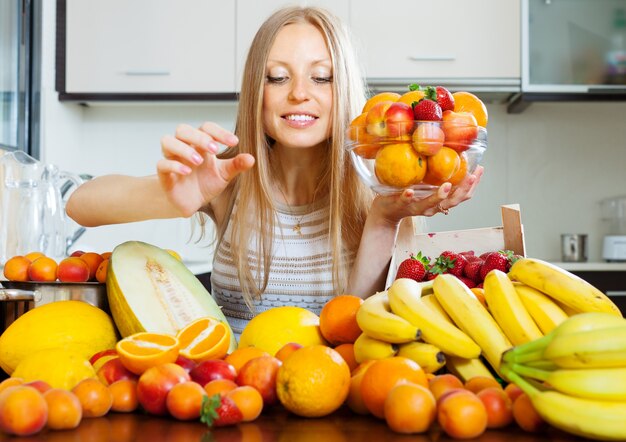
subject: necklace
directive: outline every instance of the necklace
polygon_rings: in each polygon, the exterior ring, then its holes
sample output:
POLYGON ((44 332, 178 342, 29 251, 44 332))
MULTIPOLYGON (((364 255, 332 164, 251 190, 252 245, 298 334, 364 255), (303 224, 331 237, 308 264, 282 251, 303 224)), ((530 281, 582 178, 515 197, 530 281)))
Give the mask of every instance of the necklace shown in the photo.
MULTIPOLYGON (((315 201, 315 193, 312 202, 308 204, 304 212, 300 218, 296 220, 296 224, 292 228, 293 231, 299 235, 302 235, 302 226, 301 224, 304 217, 308 214, 310 209, 312 205, 315 201)), ((281 186, 277 185, 278 189, 282 195, 287 206, 288 206, 289 210, 291 216, 295 217, 292 207, 289 203, 287 198, 281 186)))

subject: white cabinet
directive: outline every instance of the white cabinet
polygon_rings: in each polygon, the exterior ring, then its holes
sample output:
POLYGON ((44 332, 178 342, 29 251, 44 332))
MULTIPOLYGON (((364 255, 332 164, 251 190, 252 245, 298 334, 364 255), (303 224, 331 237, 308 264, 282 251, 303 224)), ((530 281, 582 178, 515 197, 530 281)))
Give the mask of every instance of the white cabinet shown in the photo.
POLYGON ((356 39, 368 79, 391 79, 396 78, 417 79, 520 79, 520 0, 386 0, 382 2, 353 0, 350 24, 356 39))
POLYGON ((66 17, 65 66, 65 93, 120 93, 202 93, 233 92, 235 88, 235 1, 181 0, 67 0, 66 17))

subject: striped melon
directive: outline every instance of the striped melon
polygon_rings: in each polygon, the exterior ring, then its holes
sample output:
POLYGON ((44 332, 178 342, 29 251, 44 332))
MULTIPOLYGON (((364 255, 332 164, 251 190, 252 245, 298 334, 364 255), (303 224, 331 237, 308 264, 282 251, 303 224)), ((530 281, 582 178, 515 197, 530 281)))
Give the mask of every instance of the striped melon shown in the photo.
MULTIPOLYGON (((188 268, 164 249, 140 241, 130 241, 121 244, 114 249, 111 256, 107 276, 107 292, 110 309, 118 330, 123 338, 138 332, 145 331, 175 335, 177 331, 198 318, 210 316, 221 320, 230 328, 225 317, 209 292, 188 268)), ((234 350, 237 344, 231 329, 231 337, 230 351, 234 350)))

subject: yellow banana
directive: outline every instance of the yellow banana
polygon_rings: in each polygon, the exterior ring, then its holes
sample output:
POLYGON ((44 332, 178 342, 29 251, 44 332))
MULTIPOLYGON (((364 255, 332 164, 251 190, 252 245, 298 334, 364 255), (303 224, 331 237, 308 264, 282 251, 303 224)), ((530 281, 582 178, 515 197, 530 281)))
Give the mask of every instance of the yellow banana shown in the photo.
POLYGON ((550 387, 563 393, 578 397, 583 397, 593 399, 619 401, 626 402, 626 367, 604 368, 543 370, 516 364, 512 365, 511 369, 520 375, 529 377, 549 383, 550 387))
POLYGON ((480 346, 483 354, 491 366, 498 371, 502 354, 511 347, 511 343, 495 320, 470 291, 458 278, 449 274, 443 274, 436 277, 433 288, 436 298, 456 324, 480 346))
POLYGON ((513 345, 519 345, 542 337, 543 334, 522 302, 512 282, 507 276, 507 274, 499 270, 493 270, 486 275, 484 282, 484 294, 491 314, 513 345))
POLYGON ((396 345, 387 342, 372 338, 363 333, 362 333, 354 343, 354 347, 353 348, 355 356, 355 360, 360 364, 368 360, 374 360, 383 359, 395 356, 398 349, 396 345))
POLYGON ((455 324, 445 311, 441 305, 437 300, 433 292, 432 294, 424 295, 421 297, 422 301, 434 310, 443 318, 452 324, 455 324))
POLYGON ((514 285, 515 289, 523 304, 542 332, 546 335, 569 317, 552 299, 536 289, 521 283, 516 282, 514 285))
POLYGON ((357 312, 356 319, 359 326, 364 333, 373 338, 385 341, 391 343, 404 343, 414 341, 420 337, 420 330, 403 318, 391 312, 387 292, 383 291, 375 294, 364 300, 357 312))
POLYGON ((521 376, 511 370, 504 363, 502 372, 508 380, 515 383, 529 396, 534 407, 540 416, 551 425, 567 432, 587 438, 593 439, 622 441, 626 440, 626 402, 608 401, 575 397, 553 390, 539 390, 521 376))
POLYGON ((475 358, 467 359, 449 356, 446 359, 446 368, 453 374, 460 378, 464 383, 468 380, 476 376, 495 378, 489 369, 480 358, 475 358))
POLYGON ((528 285, 544 293, 578 312, 589 312, 594 311, 611 313, 622 316, 618 307, 602 292, 584 280, 565 270, 542 260, 530 258, 519 258, 511 267, 508 274, 511 279, 528 285))
POLYGON ((397 356, 401 356, 410 359, 419 364, 422 369, 427 373, 433 373, 440 369, 446 363, 446 358, 443 352, 436 346, 423 342, 415 341, 407 343, 400 344, 397 356))
POLYGON ((436 311, 421 300, 421 285, 412 279, 401 278, 394 281, 388 290, 388 296, 391 308, 394 313, 402 317, 420 329, 424 341, 438 347, 447 355, 453 355, 467 358, 478 357, 481 349, 470 337, 453 324, 447 321, 441 316, 437 315, 436 311))
POLYGON ((567 334, 559 334, 548 344, 542 354, 542 358, 550 361, 562 368, 595 368, 626 367, 626 324, 622 326, 567 334))

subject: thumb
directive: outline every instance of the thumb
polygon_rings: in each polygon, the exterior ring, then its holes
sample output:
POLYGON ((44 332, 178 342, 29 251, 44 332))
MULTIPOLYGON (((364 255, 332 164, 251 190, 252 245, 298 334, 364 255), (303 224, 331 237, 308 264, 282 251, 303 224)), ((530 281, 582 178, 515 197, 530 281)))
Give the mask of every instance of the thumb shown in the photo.
POLYGON ((226 181, 230 181, 234 178, 241 173, 246 171, 253 167, 255 163, 255 160, 253 156, 249 154, 239 154, 232 159, 222 160, 221 174, 222 178, 226 181))

